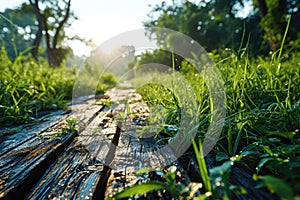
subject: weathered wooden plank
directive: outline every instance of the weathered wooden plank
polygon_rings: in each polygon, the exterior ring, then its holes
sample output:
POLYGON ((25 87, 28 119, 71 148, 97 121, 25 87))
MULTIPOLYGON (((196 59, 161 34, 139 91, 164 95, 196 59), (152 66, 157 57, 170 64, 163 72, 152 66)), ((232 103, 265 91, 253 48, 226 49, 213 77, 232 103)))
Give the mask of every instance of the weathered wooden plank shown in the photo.
MULTIPOLYGON (((131 108, 127 112, 126 120, 123 124, 121 134, 118 145, 116 149, 115 157, 111 166, 112 170, 111 175, 108 181, 107 190, 105 196, 106 198, 114 194, 123 190, 128 187, 138 183, 153 180, 158 180, 162 178, 160 175, 154 176, 155 172, 142 175, 144 176, 136 176, 135 172, 140 169, 146 167, 150 167, 154 169, 164 169, 170 166, 169 160, 177 160, 173 156, 171 148, 165 148, 161 150, 165 145, 165 143, 161 142, 160 143, 158 138, 154 138, 151 134, 140 135, 143 127, 148 124, 146 119, 149 115, 149 109, 145 103, 141 100, 141 96, 132 92, 128 97, 128 102, 127 107, 131 108)), ((171 164, 177 166, 177 171, 181 176, 181 181, 187 184, 191 181, 185 173, 179 162, 175 161, 171 164)), ((162 195, 167 195, 164 191, 160 191, 150 194, 146 199, 161 199, 162 195)), ((171 196, 166 196, 165 199, 171 198, 171 196)))
POLYGON ((123 111, 124 107, 118 100, 119 104, 114 107, 114 111, 110 110, 104 110, 98 114, 82 132, 81 131, 76 139, 69 147, 49 169, 30 192, 27 198, 32 199, 58 198, 59 199, 99 199, 103 198, 107 180, 110 173, 110 170, 108 166, 111 161, 108 157, 114 157, 114 141, 118 128, 116 123, 113 119, 114 115, 111 113, 116 112, 123 111))
POLYGON ((7 154, 7 156, 1 159, 0 169, 1 185, 1 189, 0 198, 10 199, 14 199, 17 197, 24 196, 37 179, 37 178, 41 176, 43 172, 54 160, 63 149, 73 140, 75 136, 75 132, 71 132, 61 140, 59 139, 54 139, 48 142, 44 142, 31 148, 27 148, 26 150, 21 150, 16 153, 12 154, 7 154), (3 167, 9 162, 9 168, 3 167))
POLYGON ((14 199, 26 196, 26 194, 54 161, 63 150, 73 141, 77 134, 76 131, 70 131, 62 135, 58 138, 48 136, 61 130, 66 124, 65 120, 68 116, 69 119, 77 119, 82 121, 78 126, 79 130, 83 129, 95 115, 104 106, 98 107, 100 106, 91 105, 87 103, 81 106, 74 107, 72 114, 59 116, 55 115, 49 121, 33 127, 29 129, 24 129, 19 132, 1 137, 0 146, 5 150, 1 152, 0 161, 0 199, 14 199))
POLYGON ((13 134, 0 134, 0 149, 1 147, 0 157, 12 151, 17 151, 19 146, 22 149, 21 145, 27 142, 36 138, 36 134, 43 132, 50 127, 54 125, 65 118, 69 116, 68 112, 63 110, 61 110, 54 112, 50 117, 46 118, 38 124, 34 123, 35 124, 21 125, 13 128, 13 134))
POLYGON ((68 149, 68 153, 64 153, 49 169, 38 183, 34 190, 30 192, 29 199, 50 199, 57 198, 62 199, 79 198, 84 199, 82 198, 88 199, 91 195, 95 189, 97 180, 99 179, 103 171, 103 165, 96 165, 90 157, 88 152, 82 148, 74 146, 68 149))
POLYGON ((51 122, 55 122, 57 120, 59 121, 61 118, 67 116, 68 113, 70 113, 70 110, 66 109, 68 110, 62 110, 52 111, 52 112, 42 116, 42 117, 35 119, 35 121, 31 123, 27 123, 13 126, 0 128, 0 138, 8 135, 12 135, 23 130, 27 130, 28 131, 34 129, 39 129, 39 127, 48 126, 47 124, 51 122))

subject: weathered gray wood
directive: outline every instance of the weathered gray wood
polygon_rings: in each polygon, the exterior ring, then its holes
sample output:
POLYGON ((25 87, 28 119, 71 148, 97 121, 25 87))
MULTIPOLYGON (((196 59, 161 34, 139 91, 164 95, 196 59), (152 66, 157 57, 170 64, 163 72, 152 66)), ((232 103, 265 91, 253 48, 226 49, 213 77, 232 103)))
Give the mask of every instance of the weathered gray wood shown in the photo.
POLYGON ((37 134, 43 132, 50 127, 56 124, 60 121, 69 116, 69 115, 66 111, 60 110, 55 112, 54 111, 53 115, 48 118, 44 119, 45 120, 40 122, 42 123, 36 124, 21 125, 13 128, 11 132, 13 134, 8 134, 8 131, 3 130, 3 134, 0 134, 0 149, 1 149, 0 153, 0 157, 12 151, 17 151, 18 149, 22 149, 24 145, 23 144, 30 141, 35 139, 37 134))
MULTIPOLYGON (((160 142, 158 138, 154 138, 153 135, 140 135, 140 132, 147 123, 146 119, 149 114, 149 109, 146 104, 142 101, 141 96, 135 93, 131 93, 128 97, 127 105, 130 109, 129 113, 126 113, 127 115, 125 122, 123 122, 122 129, 120 137, 113 162, 111 165, 112 169, 111 175, 109 179, 105 196, 106 198, 135 184, 151 180, 155 180, 155 178, 149 174, 145 174, 144 176, 136 176, 135 172, 141 168, 150 167, 154 169, 165 169, 166 167, 170 167, 169 160, 176 160, 173 156, 172 150, 169 148, 165 148, 161 150, 167 144, 160 142)), ((187 184, 191 181, 185 173, 179 162, 176 161, 171 164, 176 166, 181 175, 181 179, 183 183, 187 184)), ((162 191, 150 194, 149 199, 161 199, 160 195, 167 195, 162 191)), ((166 199, 170 198, 172 196, 168 196, 166 199)))
POLYGON ((24 197, 28 191, 32 188, 35 183, 55 160, 74 139, 77 135, 76 131, 70 131, 58 137, 60 138, 49 137, 50 134, 55 136, 55 132, 61 131, 65 126, 65 119, 80 119, 81 121, 78 127, 79 131, 90 122, 91 118, 94 118, 96 113, 104 107, 94 106, 87 103, 79 108, 80 107, 75 108, 71 114, 63 115, 54 115, 48 119, 49 120, 36 126, 31 126, 27 129, 23 129, 18 132, 1 137, 0 146, 2 149, 0 156, 0 199, 15 199, 24 197))
POLYGON ((103 148, 104 137, 99 136, 100 132, 95 132, 99 123, 98 115, 91 123, 76 139, 69 147, 50 168, 47 172, 37 184, 35 188, 30 193, 28 198, 33 199, 57 198, 70 199, 72 198, 77 199, 90 199, 92 196, 102 175, 106 173, 105 166, 102 162, 95 160, 91 154, 93 151, 102 153, 104 158, 108 152, 109 149, 103 148), (96 137, 101 137, 101 142, 92 142, 96 137))
POLYGON ((118 105, 114 105, 114 110, 104 110, 97 115, 83 130, 65 152, 61 154, 58 160, 54 163, 31 191, 27 198, 32 199, 44 199, 48 198, 69 199, 99 199, 103 198, 107 180, 110 173, 110 168, 108 167, 114 157, 116 142, 119 136, 119 128, 113 118, 117 113, 124 110, 124 106, 121 102, 125 95, 124 94, 117 98, 115 94, 114 96, 116 101, 118 101, 118 105))

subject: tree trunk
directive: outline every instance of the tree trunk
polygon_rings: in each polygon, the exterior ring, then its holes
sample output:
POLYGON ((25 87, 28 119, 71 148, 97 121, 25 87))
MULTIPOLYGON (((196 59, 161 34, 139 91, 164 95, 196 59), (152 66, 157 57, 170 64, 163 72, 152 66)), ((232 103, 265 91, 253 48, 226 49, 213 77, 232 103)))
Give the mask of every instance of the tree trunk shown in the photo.
MULTIPOLYGON (((272 39, 273 35, 274 34, 273 29, 270 24, 266 24, 264 23, 262 28, 266 31, 265 32, 264 34, 267 36, 267 40, 269 44, 269 47, 271 51, 275 51, 276 49, 276 44, 274 40, 272 39)), ((269 11, 268 6, 267 8, 266 0, 257 0, 258 7, 262 17, 262 20, 267 17, 267 15, 269 11)))
POLYGON ((36 37, 33 43, 32 55, 37 61, 38 57, 38 48, 41 42, 42 37, 43 35, 43 31, 45 31, 46 44, 46 48, 49 66, 54 67, 55 67, 59 66, 65 57, 67 51, 62 48, 59 48, 58 45, 59 41, 59 37, 63 29, 63 27, 67 21, 70 15, 70 12, 71 0, 68 0, 65 15, 62 20, 58 23, 58 27, 54 30, 55 34, 53 38, 50 37, 49 30, 47 20, 48 19, 44 16, 39 7, 39 0, 29 0, 30 4, 34 7, 34 11, 36 15, 38 23, 38 33, 37 31, 36 37))
POLYGON ((64 25, 67 21, 70 15, 70 12, 71 0, 69 0, 67 4, 67 8, 66 13, 64 17, 60 23, 59 24, 56 30, 55 35, 53 41, 53 48, 55 48, 56 47, 58 42, 59 36, 60 33, 63 28, 64 25))
POLYGON ((32 51, 31 49, 31 53, 33 57, 37 62, 38 58, 38 48, 41 42, 42 38, 42 31, 44 30, 39 27, 37 33, 36 32, 36 37, 34 41, 32 47, 33 45, 32 51))
POLYGON ((38 21, 38 30, 36 34, 36 37, 33 43, 33 49, 31 51, 32 55, 35 60, 38 60, 38 49, 42 39, 42 31, 43 31, 45 26, 43 16, 40 12, 38 1, 39 0, 35 0, 34 2, 31 0, 29 0, 30 4, 34 7, 34 11, 38 21))
MULTIPOLYGON (((56 28, 54 37, 52 41, 52 48, 50 45, 47 48, 49 63, 49 64, 51 67, 55 67, 59 66, 62 62, 64 58, 66 53, 62 48, 58 48, 58 42, 59 36, 61 32, 63 29, 64 24, 66 23, 70 15, 70 12, 71 0, 69 0, 67 4, 66 13, 64 17, 61 22, 60 21, 57 28, 56 28)), ((49 34, 48 36, 45 36, 50 38, 49 34)))

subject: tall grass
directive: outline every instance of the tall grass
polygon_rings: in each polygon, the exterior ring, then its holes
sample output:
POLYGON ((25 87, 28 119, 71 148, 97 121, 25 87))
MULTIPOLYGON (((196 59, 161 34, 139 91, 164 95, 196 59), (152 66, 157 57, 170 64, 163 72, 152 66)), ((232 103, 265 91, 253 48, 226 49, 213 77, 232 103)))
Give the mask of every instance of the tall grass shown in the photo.
MULTIPOLYGON (((229 177, 231 166, 238 162, 243 165, 254 174, 254 179, 260 183, 280 198, 289 198, 300 193, 300 173, 300 140, 299 136, 300 120, 300 59, 296 53, 285 53, 282 48, 266 57, 248 58, 247 49, 242 49, 237 52, 230 50, 225 51, 217 55, 211 54, 223 78, 227 100, 227 115, 222 133, 219 141, 209 156, 214 158, 218 166, 210 170, 208 176, 203 167, 204 160, 201 156, 201 144, 198 149, 195 142, 194 146, 206 192, 212 192, 216 198, 230 198, 233 192, 241 195, 246 193, 245 189, 238 186, 233 186, 229 181, 229 177), (218 192, 223 189, 223 196, 218 192), (290 191, 290 195, 285 194, 290 191)), ((210 106, 209 92, 200 74, 187 62, 183 62, 181 72, 193 87, 198 104, 198 114, 200 118, 197 138, 202 140, 209 126, 210 106)), ((172 91, 160 85, 154 84, 148 84, 138 90, 150 107, 158 104, 164 107, 167 111, 164 118, 168 120, 168 124, 178 125, 181 104, 180 99, 172 99, 172 91), (170 118, 170 113, 178 113, 170 118)))
MULTIPOLYGON (((68 68, 63 66, 56 68, 49 67, 46 61, 42 59, 38 63, 29 55, 24 55, 25 52, 19 54, 15 60, 10 60, 3 46, 0 51, 0 115, 0 127, 7 126, 18 123, 30 122, 39 117, 41 111, 46 110, 55 110, 65 108, 70 101, 72 97, 73 88, 76 78, 77 68, 68 68)), ((88 88, 95 84, 90 81, 99 81, 97 87, 92 89, 97 92, 101 93, 108 88, 115 86, 116 80, 112 74, 104 74, 101 78, 93 79, 89 78, 89 73, 84 73, 86 77, 80 77, 87 80, 84 86, 88 88)), ((88 70, 85 65, 83 70, 88 70)))
POLYGON ((0 111, 1 109, 0 120, 1 126, 24 122, 32 120, 37 117, 39 111, 47 109, 56 109, 63 108, 67 105, 65 99, 71 97, 73 81, 75 76, 75 71, 71 69, 60 68, 56 69, 49 68, 43 61, 39 64, 33 60, 30 56, 26 56, 22 53, 13 61, 10 60, 6 53, 6 52, 3 46, 0 53, 1 54, 0 67, 1 72, 0 79, 0 98, 1 102, 0 111))

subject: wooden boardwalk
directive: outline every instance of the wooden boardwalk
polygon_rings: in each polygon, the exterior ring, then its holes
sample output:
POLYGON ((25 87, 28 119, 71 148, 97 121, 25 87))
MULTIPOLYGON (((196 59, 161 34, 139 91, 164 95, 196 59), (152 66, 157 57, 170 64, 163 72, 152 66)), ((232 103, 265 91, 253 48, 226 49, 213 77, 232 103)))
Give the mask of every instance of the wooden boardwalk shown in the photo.
MULTIPOLYGON (((0 130, 0 199, 104 199, 129 186, 149 180, 159 180, 161 176, 149 173, 144 176, 136 176, 134 172, 143 167, 150 167, 160 169, 170 166, 167 160, 176 160, 171 164, 176 166, 179 180, 186 185, 192 181, 200 181, 200 176, 192 155, 186 155, 178 160, 172 157, 172 149, 160 150, 165 144, 157 138, 140 137, 141 131, 147 122, 146 118, 149 114, 148 108, 142 100, 140 95, 136 94, 133 89, 118 89, 114 88, 104 96, 110 96, 112 103, 110 107, 100 104, 95 104, 92 99, 73 106, 72 111, 60 110, 42 118, 37 124, 21 125, 12 129, 6 129, 0 130), (67 120, 77 119, 76 130, 68 129, 67 120), (153 151, 158 152, 155 157, 152 153, 153 151)), ((167 199, 174 198, 164 191, 160 191, 143 197, 143 199, 167 199)), ((208 160, 208 168, 214 164, 208 160)), ((266 197, 258 193, 259 197, 266 197)))

